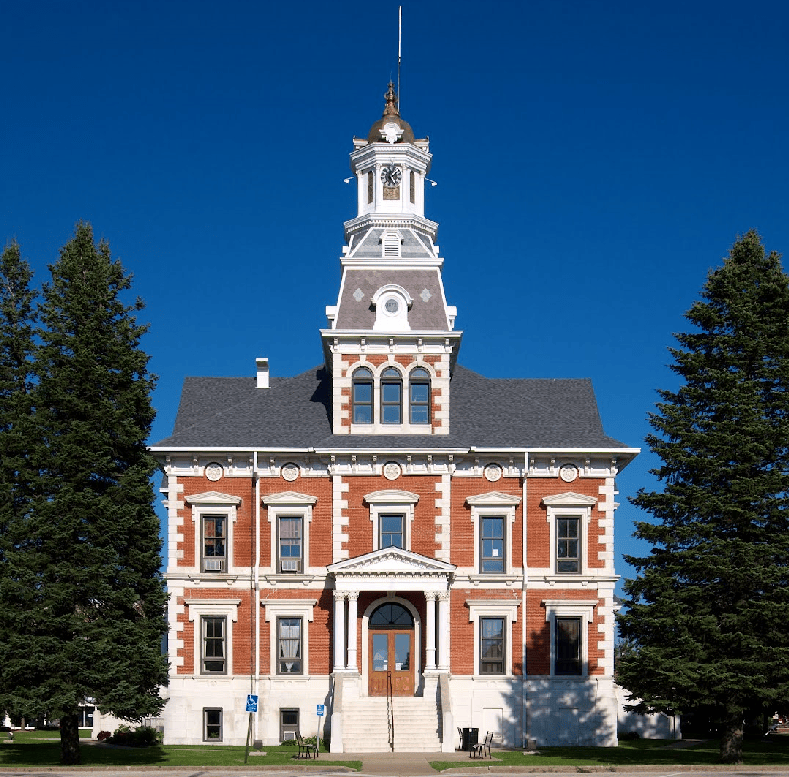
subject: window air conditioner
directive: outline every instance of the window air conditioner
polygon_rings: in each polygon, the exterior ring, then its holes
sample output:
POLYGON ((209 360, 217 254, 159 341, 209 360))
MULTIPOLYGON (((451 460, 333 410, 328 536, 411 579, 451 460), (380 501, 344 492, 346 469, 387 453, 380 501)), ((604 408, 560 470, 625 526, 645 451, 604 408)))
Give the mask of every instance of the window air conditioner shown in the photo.
POLYGON ((299 561, 296 559, 291 559, 289 560, 281 560, 281 568, 282 572, 299 572, 299 561))
POLYGON ((205 571, 223 571, 224 565, 224 559, 219 558, 215 559, 204 559, 204 567, 205 571))

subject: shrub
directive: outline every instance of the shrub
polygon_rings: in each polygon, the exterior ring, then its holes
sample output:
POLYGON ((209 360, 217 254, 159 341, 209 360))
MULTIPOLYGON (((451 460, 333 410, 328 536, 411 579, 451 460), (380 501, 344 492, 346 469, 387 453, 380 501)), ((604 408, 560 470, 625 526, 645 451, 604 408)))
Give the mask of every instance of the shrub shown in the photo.
POLYGON ((155 729, 144 725, 132 730, 128 725, 121 725, 115 731, 108 741, 113 744, 135 747, 146 747, 158 744, 160 740, 160 733, 155 729))
POLYGON ((104 730, 104 731, 99 732, 97 736, 97 740, 102 741, 110 739, 112 735, 109 731, 104 730))

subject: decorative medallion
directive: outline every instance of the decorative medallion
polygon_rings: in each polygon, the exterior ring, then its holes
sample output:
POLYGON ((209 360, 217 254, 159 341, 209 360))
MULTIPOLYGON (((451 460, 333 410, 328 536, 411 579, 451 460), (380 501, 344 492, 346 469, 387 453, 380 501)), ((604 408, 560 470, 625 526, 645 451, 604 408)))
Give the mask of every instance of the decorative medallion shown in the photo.
POLYGON ((385 478, 391 481, 398 479, 400 476, 402 471, 400 465, 395 462, 387 462, 383 468, 383 474, 385 478))
POLYGON ((361 301, 364 297, 365 296, 363 291, 359 288, 357 288, 352 295, 357 302, 361 302, 361 301))
POLYGON ((502 477, 503 473, 501 466, 495 463, 491 463, 486 466, 484 470, 484 476, 489 482, 493 482, 497 481, 502 477))
POLYGON ((431 292, 426 288, 425 287, 420 294, 421 299, 426 303, 429 301, 432 296, 431 292))
POLYGON ((217 481, 221 479, 223 475, 223 469, 221 465, 215 462, 212 462, 205 467, 205 474, 206 478, 210 481, 217 481))
POLYGON ((291 482, 297 479, 299 475, 299 467, 295 464, 291 462, 287 462, 281 469, 281 475, 286 481, 291 482))
POLYGON ((559 477, 565 482, 572 482, 577 478, 579 473, 578 469, 575 465, 568 463, 561 465, 559 472, 559 477))

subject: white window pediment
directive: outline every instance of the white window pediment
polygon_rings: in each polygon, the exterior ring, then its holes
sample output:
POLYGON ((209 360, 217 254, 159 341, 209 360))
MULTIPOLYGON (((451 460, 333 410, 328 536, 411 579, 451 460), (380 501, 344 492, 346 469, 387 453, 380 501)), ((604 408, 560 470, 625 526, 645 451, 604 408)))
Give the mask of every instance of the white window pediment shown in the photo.
POLYGON ((202 505, 233 505, 237 506, 241 504, 242 500, 240 497, 219 492, 213 491, 185 496, 184 499, 187 504, 202 505))
POLYGON ((391 489, 389 490, 382 490, 365 495, 364 500, 367 504, 416 504, 419 500, 419 496, 411 492, 400 490, 391 489))
POLYGON ((591 506, 598 503, 596 498, 572 492, 567 492, 563 493, 544 497, 542 501, 546 505, 577 506, 591 506))
POLYGON ((494 491, 468 497, 466 500, 467 504, 474 506, 496 505, 501 506, 517 506, 523 500, 520 496, 494 491))
POLYGON ((317 497, 310 495, 302 494, 290 491, 266 495, 261 498, 261 503, 267 505, 299 505, 303 506, 308 505, 314 505, 317 501, 317 497))

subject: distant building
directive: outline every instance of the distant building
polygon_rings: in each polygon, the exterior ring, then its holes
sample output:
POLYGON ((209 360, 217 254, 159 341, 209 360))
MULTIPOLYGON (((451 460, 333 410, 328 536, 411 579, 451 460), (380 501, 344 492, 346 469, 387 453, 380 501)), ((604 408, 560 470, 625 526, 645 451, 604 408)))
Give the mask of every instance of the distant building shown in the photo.
MULTIPOLYGON (((270 378, 268 360, 258 359, 255 377, 186 379, 173 434, 152 447, 163 464, 168 526, 170 686, 163 716, 165 743, 244 743, 248 730, 247 693, 259 696, 252 737, 269 745, 300 733, 314 736, 319 720, 332 752, 400 749, 455 750, 462 728, 493 732, 504 745, 579 743, 613 746, 617 739, 617 701, 613 679, 615 475, 639 452, 605 435, 589 380, 488 379, 457 364, 462 333, 455 329, 456 310, 445 297, 435 223, 425 217, 424 187, 431 161, 428 139, 418 139, 399 114, 391 84, 383 116, 363 139, 354 139, 350 163, 357 185, 357 216, 346 222, 339 294, 321 334, 324 364, 293 378, 270 378)), ((486 256, 472 269, 484 285, 486 256)))

